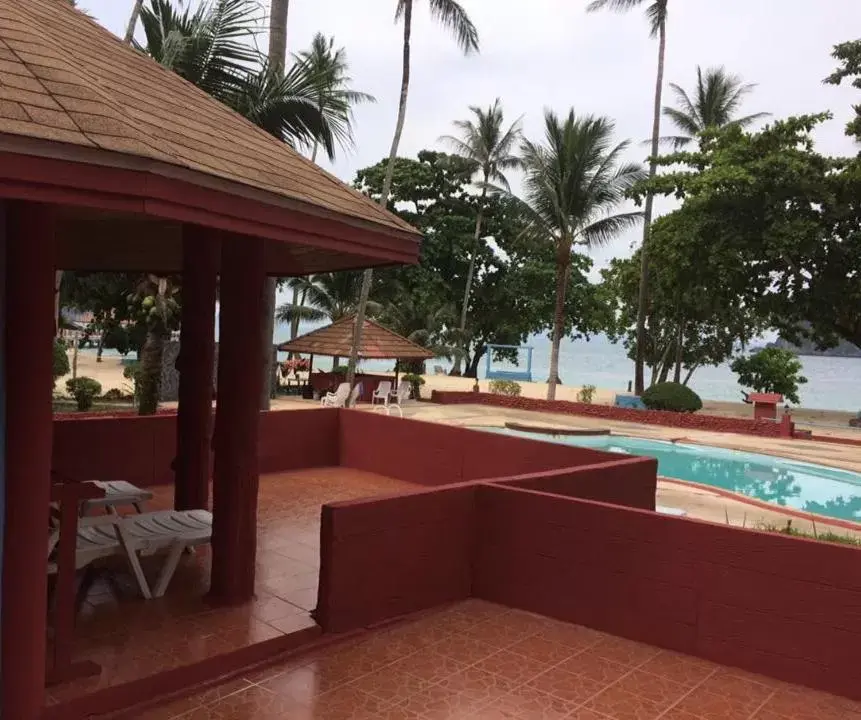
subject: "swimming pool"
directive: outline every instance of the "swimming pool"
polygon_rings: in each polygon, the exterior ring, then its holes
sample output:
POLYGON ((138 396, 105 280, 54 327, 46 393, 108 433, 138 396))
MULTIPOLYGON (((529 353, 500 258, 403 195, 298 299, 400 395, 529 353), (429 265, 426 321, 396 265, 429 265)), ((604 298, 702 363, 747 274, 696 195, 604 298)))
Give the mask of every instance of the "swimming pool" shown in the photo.
POLYGON ((773 504, 841 519, 861 522, 861 474, 787 459, 708 446, 682 444, 614 435, 592 436, 557 436, 499 428, 483 427, 476 429, 564 444, 574 445, 612 452, 655 457, 658 461, 658 473, 666 477, 696 482, 720 488, 773 504))

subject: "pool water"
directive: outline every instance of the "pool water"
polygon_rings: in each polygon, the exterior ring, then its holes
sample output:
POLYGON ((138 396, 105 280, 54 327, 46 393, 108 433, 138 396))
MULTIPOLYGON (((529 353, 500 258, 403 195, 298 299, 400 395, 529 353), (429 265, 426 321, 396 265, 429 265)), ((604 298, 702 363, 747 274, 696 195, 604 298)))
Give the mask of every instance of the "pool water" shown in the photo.
POLYGON ((594 436, 556 436, 497 428, 482 427, 476 429, 611 452, 654 457, 658 460, 658 473, 665 477, 696 482, 734 492, 777 505, 846 520, 861 521, 861 474, 787 459, 708 446, 682 444, 614 435, 594 436))

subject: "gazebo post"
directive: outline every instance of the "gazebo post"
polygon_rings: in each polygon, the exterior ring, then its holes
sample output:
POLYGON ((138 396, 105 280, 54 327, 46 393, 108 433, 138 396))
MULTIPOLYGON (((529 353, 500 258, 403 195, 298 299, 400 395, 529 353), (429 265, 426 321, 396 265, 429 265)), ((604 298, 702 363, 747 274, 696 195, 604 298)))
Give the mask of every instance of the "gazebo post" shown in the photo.
POLYGON ((52 420, 52 342, 54 334, 54 263, 55 221, 52 207, 22 202, 8 202, 5 208, 6 296, 5 339, 6 404, 5 453, 5 520, 2 595, 2 717, 18 720, 36 720, 42 713, 46 675, 46 627, 47 605, 46 533, 51 492, 52 420))
POLYGON ((211 445, 210 440, 211 427, 214 359, 214 327, 219 245, 216 231, 186 224, 183 228, 182 309, 179 366, 179 401, 177 421, 177 450, 175 466, 175 508, 179 510, 202 509, 208 507, 211 445))
POLYGON ((262 387, 263 345, 260 335, 265 272, 263 241, 249 237, 226 237, 222 240, 221 263, 219 355, 216 418, 214 443, 213 524, 211 585, 210 594, 213 599, 223 604, 238 604, 251 599, 254 593, 259 472, 258 465, 258 435, 260 416, 260 396, 262 387))

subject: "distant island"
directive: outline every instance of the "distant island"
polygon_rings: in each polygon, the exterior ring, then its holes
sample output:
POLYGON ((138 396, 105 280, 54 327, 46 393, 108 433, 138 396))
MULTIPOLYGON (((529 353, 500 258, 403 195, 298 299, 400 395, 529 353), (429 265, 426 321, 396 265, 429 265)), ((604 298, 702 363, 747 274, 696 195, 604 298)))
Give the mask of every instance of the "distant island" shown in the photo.
POLYGON ((765 347, 791 350, 799 355, 806 356, 838 357, 861 358, 861 348, 851 343, 844 341, 840 342, 836 347, 825 350, 818 350, 813 342, 804 339, 799 346, 782 338, 780 338, 774 342, 770 343, 765 347))

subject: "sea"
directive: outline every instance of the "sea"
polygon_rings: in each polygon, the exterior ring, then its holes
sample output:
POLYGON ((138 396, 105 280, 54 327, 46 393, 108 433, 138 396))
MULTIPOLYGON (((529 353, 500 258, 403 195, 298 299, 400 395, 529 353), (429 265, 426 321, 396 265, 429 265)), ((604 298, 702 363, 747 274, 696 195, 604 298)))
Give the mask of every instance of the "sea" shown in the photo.
MULTIPOLYGON (((578 386, 591 384, 598 388, 623 392, 633 380, 634 363, 627 358, 625 348, 620 344, 614 344, 603 334, 584 340, 563 340, 560 351, 559 374, 563 384, 578 386)), ((804 375, 809 381, 800 387, 800 406, 809 409, 835 410, 853 412, 861 412, 861 358, 800 356, 804 375)), ((728 364, 697 368, 688 385, 703 398, 708 400, 738 402, 742 399, 741 388, 728 364)), ((525 344, 532 347, 532 377, 535 382, 545 382, 549 376, 550 340, 547 335, 535 335, 525 344)), ((395 363, 388 361, 364 361, 361 366, 368 371, 391 371, 395 363)), ((448 372, 452 364, 443 358, 427 362, 427 371, 431 374, 437 365, 448 372)), ((275 341, 279 343, 289 339, 289 328, 283 325, 276 328, 275 341)), ((317 368, 328 369, 329 358, 320 358, 314 361, 317 368)), ((493 363, 496 369, 515 369, 511 363, 493 363)), ((526 352, 520 352, 522 361, 517 369, 526 369, 526 352)), ((479 369, 479 378, 486 376, 486 364, 483 360, 479 369)), ((311 325, 300 328, 300 335, 315 328, 311 325)))

